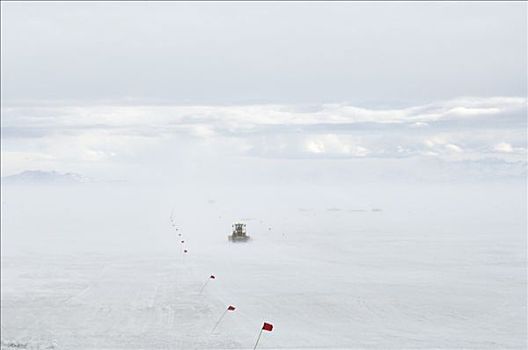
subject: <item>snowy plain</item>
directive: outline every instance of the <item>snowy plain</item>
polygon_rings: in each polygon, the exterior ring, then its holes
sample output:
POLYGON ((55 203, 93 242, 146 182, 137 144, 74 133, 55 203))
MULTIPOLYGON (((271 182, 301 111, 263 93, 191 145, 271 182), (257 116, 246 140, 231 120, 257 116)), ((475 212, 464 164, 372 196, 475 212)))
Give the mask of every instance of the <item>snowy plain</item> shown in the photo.
POLYGON ((267 349, 526 349, 526 186, 524 182, 506 184, 361 185, 306 187, 302 186, 199 188, 89 184, 65 186, 6 186, 2 188, 1 349, 252 349, 263 321, 273 323, 274 330, 263 334, 258 348, 267 349), (245 244, 230 244, 227 239, 233 221, 245 221, 251 241, 245 244), (236 306, 236 311, 227 314, 213 334, 212 327, 228 305, 236 306), (217 276, 199 293, 211 274, 217 276), (171 212, 179 231, 170 224, 171 212))

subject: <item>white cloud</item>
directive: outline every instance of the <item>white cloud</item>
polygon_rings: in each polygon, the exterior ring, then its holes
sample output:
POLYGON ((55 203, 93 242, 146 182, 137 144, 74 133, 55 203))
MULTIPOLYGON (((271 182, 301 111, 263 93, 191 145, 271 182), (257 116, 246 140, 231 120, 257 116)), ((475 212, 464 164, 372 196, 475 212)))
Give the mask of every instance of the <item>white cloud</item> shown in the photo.
POLYGON ((471 99, 459 99, 426 105, 395 109, 370 109, 346 105, 326 104, 313 111, 306 112, 301 109, 282 105, 245 105, 223 106, 172 106, 168 105, 152 106, 103 106, 53 107, 3 108, 4 117, 3 126, 20 126, 64 128, 83 128, 100 126, 105 127, 155 129, 159 132, 171 131, 169 127, 187 128, 200 134, 199 128, 209 134, 215 131, 226 131, 230 132, 247 131, 263 126, 336 125, 365 123, 384 124, 398 124, 405 123, 415 127, 423 127, 435 121, 472 116, 487 116, 526 109, 526 101, 521 98, 475 98, 471 99))
POLYGON ((418 106, 393 109, 371 109, 341 104, 330 104, 307 108, 300 106, 270 105, 199 106, 76 106, 10 107, 2 109, 2 154, 10 154, 2 164, 2 169, 18 168, 16 164, 43 165, 43 159, 24 160, 24 154, 41 154, 59 170, 69 170, 68 165, 85 163, 103 165, 131 162, 141 163, 151 158, 161 162, 174 156, 175 150, 189 151, 195 149, 214 155, 246 155, 256 157, 285 158, 369 158, 436 157, 445 160, 484 159, 492 153, 509 161, 525 161, 522 148, 514 148, 512 144, 526 144, 525 125, 526 100, 520 98, 464 98, 418 106), (503 122, 506 115, 509 119, 508 125, 503 122), (497 137, 505 141, 497 144, 497 137), (462 129, 458 121, 465 123, 462 129))
POLYGON ((511 144, 505 142, 501 142, 501 143, 496 144, 493 149, 498 152, 510 153, 514 151, 512 146, 511 145, 511 144))
POLYGON ((410 127, 415 128, 420 128, 429 126, 429 124, 424 122, 416 122, 412 124, 411 123, 410 127))
POLYGON ((501 112, 501 108, 490 107, 492 108, 482 108, 462 107, 456 107, 449 110, 448 110, 447 114, 452 114, 460 116, 476 116, 480 115, 497 114, 501 112))
POLYGON ((306 147, 307 151, 312 153, 319 154, 325 153, 325 146, 323 142, 316 140, 309 140, 308 142, 307 140, 306 147))
POLYGON ((462 152, 462 148, 454 144, 447 144, 446 143, 445 148, 452 152, 458 153, 462 152))
POLYGON ((318 154, 324 154, 330 156, 338 156, 361 157, 367 156, 369 152, 368 149, 360 145, 350 138, 340 137, 334 134, 325 134, 323 135, 311 136, 305 141, 306 149, 309 153, 318 154))
POLYGON ((207 139, 208 138, 214 137, 216 133, 212 127, 207 125, 197 125, 190 128, 190 130, 191 134, 198 137, 207 139))

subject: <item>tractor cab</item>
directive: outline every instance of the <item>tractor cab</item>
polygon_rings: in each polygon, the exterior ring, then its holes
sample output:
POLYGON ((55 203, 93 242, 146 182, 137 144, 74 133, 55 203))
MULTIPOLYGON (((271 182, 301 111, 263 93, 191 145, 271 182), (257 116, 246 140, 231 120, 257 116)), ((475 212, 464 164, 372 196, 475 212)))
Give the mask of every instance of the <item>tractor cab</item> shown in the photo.
POLYGON ((250 237, 246 235, 246 224, 238 222, 232 225, 232 233, 228 238, 230 241, 235 242, 243 242, 249 240, 250 237))

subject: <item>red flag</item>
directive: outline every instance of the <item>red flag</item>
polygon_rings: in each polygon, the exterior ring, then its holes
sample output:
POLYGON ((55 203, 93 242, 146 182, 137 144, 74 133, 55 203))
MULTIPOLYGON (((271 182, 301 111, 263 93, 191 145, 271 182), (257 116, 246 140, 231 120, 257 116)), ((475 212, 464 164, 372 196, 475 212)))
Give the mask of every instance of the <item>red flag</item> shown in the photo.
POLYGON ((273 325, 269 323, 264 322, 262 329, 263 330, 270 331, 270 333, 273 329, 273 325))
POLYGON ((210 279, 215 279, 215 277, 216 276, 212 275, 211 274, 210 279))
POLYGON ((234 306, 230 305, 231 306, 228 306, 227 310, 230 311, 234 311, 236 308, 234 306))

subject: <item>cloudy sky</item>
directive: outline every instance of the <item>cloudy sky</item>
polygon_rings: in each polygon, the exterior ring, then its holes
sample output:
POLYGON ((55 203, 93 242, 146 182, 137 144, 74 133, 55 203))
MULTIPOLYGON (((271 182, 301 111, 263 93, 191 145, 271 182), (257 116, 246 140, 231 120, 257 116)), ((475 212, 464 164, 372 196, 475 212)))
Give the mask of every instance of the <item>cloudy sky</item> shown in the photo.
POLYGON ((2 176, 29 169, 72 171, 104 179, 123 178, 165 178, 209 181, 214 177, 238 182, 250 178, 273 182, 321 179, 330 182, 355 178, 454 178, 470 180, 476 176, 499 178, 522 177, 526 174, 527 78, 527 3, 306 3, 133 3, 2 2, 2 176))

